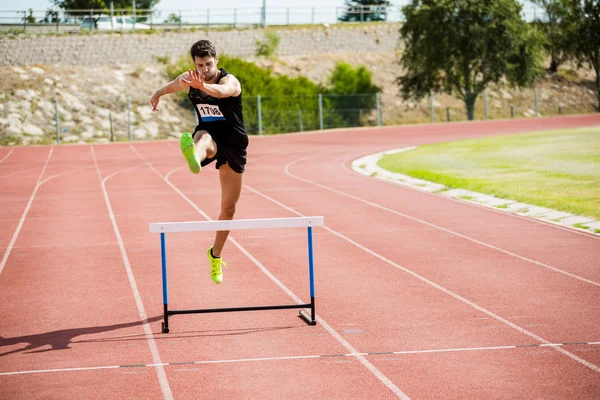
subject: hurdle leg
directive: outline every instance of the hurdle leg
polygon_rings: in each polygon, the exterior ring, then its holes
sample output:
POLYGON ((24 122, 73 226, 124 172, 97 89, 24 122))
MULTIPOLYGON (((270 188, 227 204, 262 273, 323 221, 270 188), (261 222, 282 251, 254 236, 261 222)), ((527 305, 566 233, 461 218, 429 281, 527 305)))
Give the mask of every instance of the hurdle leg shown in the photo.
POLYGON ((314 290, 314 265, 313 248, 312 231, 312 227, 308 226, 308 246, 309 268, 310 294, 311 300, 310 306, 311 310, 311 316, 309 317, 304 310, 300 311, 299 316, 303 319, 310 325, 316 325, 315 305, 314 290))
POLYGON ((163 294, 164 316, 164 320, 162 324, 162 333, 169 333, 168 320, 168 290, 167 281, 166 258, 166 238, 165 233, 161 233, 161 247, 162 269, 162 276, 163 294))

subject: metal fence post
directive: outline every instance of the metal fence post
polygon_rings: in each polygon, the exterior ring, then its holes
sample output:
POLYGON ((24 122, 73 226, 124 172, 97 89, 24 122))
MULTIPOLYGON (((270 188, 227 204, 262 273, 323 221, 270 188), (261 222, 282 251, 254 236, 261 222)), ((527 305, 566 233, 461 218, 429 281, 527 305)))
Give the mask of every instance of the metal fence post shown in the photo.
POLYGON ((261 97, 259 94, 257 97, 257 110, 258 116, 257 114, 258 120, 258 134, 261 135, 262 135, 262 118, 261 101, 261 97))
POLYGON ((299 127, 299 131, 302 132, 303 130, 302 113, 301 109, 299 107, 298 110, 298 115, 299 127))
POLYGON ((322 130, 323 128, 323 114, 322 99, 322 95, 320 92, 318 95, 319 122, 319 129, 322 130))
POLYGON ((488 118, 488 93, 486 88, 484 91, 484 119, 487 120, 488 118))
POLYGON ((431 123, 434 123, 435 121, 434 108, 434 95, 432 91, 430 91, 430 109, 431 123))
POLYGON ((514 106, 512 106, 511 105, 510 110, 511 119, 514 118, 514 106))
POLYGON ((450 112, 450 108, 448 106, 446 109, 447 118, 447 122, 450 122, 451 120, 450 112))
POLYGON ((127 100, 128 124, 128 133, 129 141, 132 141, 132 137, 131 120, 131 100, 129 97, 127 100))
POLYGON ((55 100, 55 114, 56 134, 56 140, 57 144, 60 144, 60 134, 59 119, 58 100, 55 100))
POLYGON ((382 117, 380 103, 380 97, 379 93, 376 93, 376 102, 377 118, 377 122, 378 126, 382 126, 382 117))
POLYGON ((534 95, 535 107, 536 117, 540 116, 539 115, 538 98, 538 92, 536 88, 534 88, 534 95))
POLYGON ((110 132, 110 141, 113 142, 114 142, 114 134, 113 127, 112 116, 112 112, 113 111, 109 110, 109 114, 110 132))

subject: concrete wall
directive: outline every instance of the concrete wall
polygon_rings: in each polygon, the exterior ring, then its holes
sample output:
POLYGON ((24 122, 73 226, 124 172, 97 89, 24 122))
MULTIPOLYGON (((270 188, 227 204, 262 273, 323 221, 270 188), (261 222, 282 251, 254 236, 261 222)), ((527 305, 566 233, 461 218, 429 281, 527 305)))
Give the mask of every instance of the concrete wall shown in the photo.
MULTIPOLYGON (((161 32, 150 34, 137 34, 49 35, 11 35, 0 38, 0 66, 42 64, 85 65, 153 63, 160 56, 178 57, 188 52, 194 42, 201 39, 211 40, 217 47, 218 52, 241 57, 254 55, 257 40, 264 40, 264 31, 260 29, 246 29, 225 31, 161 32)), ((399 24, 389 23, 363 26, 314 26, 309 28, 287 29, 269 29, 278 33, 281 39, 276 55, 306 55, 324 53, 357 52, 381 52, 394 51, 399 37, 399 24)))

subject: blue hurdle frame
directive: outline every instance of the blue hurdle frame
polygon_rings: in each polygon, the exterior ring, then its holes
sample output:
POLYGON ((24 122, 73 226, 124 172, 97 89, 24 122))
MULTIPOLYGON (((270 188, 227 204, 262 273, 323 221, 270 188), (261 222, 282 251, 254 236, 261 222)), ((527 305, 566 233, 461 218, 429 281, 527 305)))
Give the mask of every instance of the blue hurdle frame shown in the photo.
POLYGON ((166 233, 160 232, 162 268, 162 289, 163 295, 164 317, 162 324, 162 333, 169 333, 169 328, 168 319, 170 315, 227 312, 250 311, 266 310, 285 309, 302 309, 298 314, 307 324, 312 326, 316 325, 315 304, 314 273, 313 234, 311 225, 308 228, 308 251, 309 269, 310 291, 310 303, 303 304, 265 306, 246 307, 224 308, 209 309, 187 310, 168 310, 168 289, 166 259, 166 233), (305 310, 310 307, 311 312, 310 317, 305 310))

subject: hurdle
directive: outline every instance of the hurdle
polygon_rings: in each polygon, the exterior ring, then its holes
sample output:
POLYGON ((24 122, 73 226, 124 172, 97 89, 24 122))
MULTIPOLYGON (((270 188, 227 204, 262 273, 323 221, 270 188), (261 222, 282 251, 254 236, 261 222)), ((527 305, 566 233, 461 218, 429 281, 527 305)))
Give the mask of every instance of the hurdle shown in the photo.
POLYGON ((175 222, 150 223, 149 227, 150 233, 160 233, 162 272, 163 312, 162 333, 169 333, 169 316, 181 314, 191 314, 229 312, 273 310, 286 309, 302 309, 298 314, 308 325, 316 325, 315 304, 314 274, 313 237, 312 227, 324 226, 324 219, 321 215, 311 217, 270 218, 256 219, 224 220, 175 222), (168 293, 166 247, 166 233, 174 233, 208 231, 226 231, 250 229, 298 228, 307 226, 308 243, 309 284, 310 303, 302 304, 243 307, 185 310, 168 310, 168 293), (311 312, 310 317, 304 309, 309 308, 311 312))

